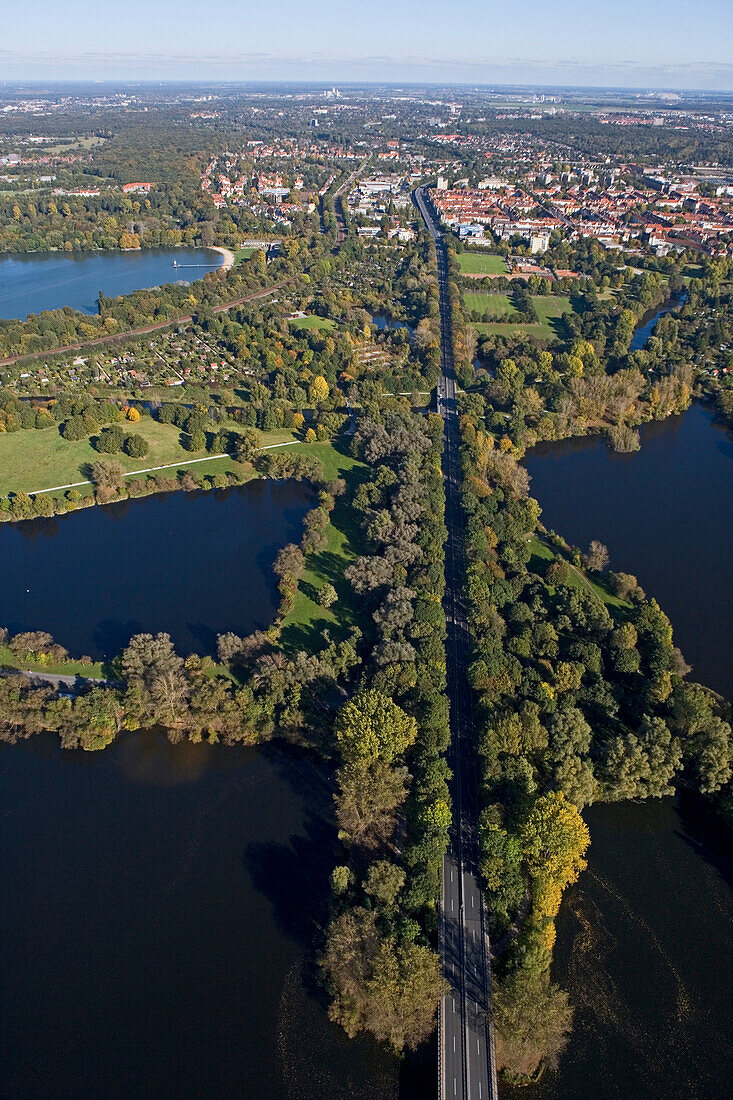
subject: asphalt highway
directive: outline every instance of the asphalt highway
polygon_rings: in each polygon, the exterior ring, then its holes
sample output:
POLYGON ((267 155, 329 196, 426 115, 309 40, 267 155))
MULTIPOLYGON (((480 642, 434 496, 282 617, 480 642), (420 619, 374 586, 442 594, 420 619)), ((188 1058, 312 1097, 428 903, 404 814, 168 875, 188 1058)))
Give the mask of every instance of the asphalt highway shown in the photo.
POLYGON ((446 500, 446 591, 448 696, 450 705, 453 820, 449 849, 444 859, 440 922, 440 943, 443 971, 450 988, 440 1006, 440 1100, 498 1100, 498 1095, 491 1014, 491 982, 490 949, 478 864, 476 770, 471 695, 466 672, 470 660, 468 627, 463 591, 465 556, 460 487, 459 435, 445 251, 442 235, 428 205, 423 187, 414 191, 415 202, 436 244, 440 294, 442 372, 437 391, 438 409, 444 420, 443 476, 446 500))

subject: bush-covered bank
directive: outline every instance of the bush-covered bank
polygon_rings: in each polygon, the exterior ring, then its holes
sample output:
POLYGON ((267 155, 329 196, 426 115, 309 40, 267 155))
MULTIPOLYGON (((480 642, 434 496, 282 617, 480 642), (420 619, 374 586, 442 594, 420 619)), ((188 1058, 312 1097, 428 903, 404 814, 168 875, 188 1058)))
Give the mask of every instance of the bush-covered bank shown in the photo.
MULTIPOLYGON (((444 754, 448 739, 445 679, 442 546, 444 538, 441 471, 442 422, 401 411, 383 411, 376 403, 366 407, 353 438, 353 451, 370 472, 355 488, 349 503, 359 521, 361 554, 346 571, 358 625, 340 631, 336 641, 326 629, 310 652, 286 653, 280 643, 281 626, 292 606, 308 557, 322 548, 335 498, 348 487, 342 480, 325 481, 317 459, 288 449, 260 456, 266 476, 306 476, 318 489, 318 502, 306 518, 302 543, 282 548, 275 564, 282 600, 272 628, 244 638, 231 634, 219 636, 220 668, 208 657, 179 658, 166 634, 135 636, 114 665, 114 674, 124 686, 90 685, 73 697, 60 697, 52 687, 32 687, 27 678, 11 674, 0 679, 0 737, 11 742, 47 729, 58 734, 64 747, 105 748, 121 730, 163 725, 171 739, 256 743, 274 736, 305 745, 338 762, 336 809, 347 860, 334 873, 333 911, 322 959, 334 1000, 333 1014, 351 1033, 366 1028, 398 1049, 415 1045, 432 1030, 442 985, 435 947, 436 905, 450 814, 444 754), (351 964, 335 946, 344 935, 352 945, 351 964), (372 702, 371 737, 362 713, 372 702)), ((38 638, 44 649, 26 650, 31 660, 41 660, 48 639, 38 638)))
POLYGON ((694 372, 673 364, 672 373, 646 382, 611 349, 580 339, 558 356, 522 343, 515 358, 495 343, 488 352, 489 369, 474 373, 471 330, 464 322, 459 292, 451 285, 454 346, 464 392, 460 397, 468 565, 467 582, 473 653, 470 677, 477 704, 477 747, 481 761, 480 853, 497 953, 495 1018, 498 1059, 510 1081, 529 1080, 560 1053, 569 1033, 571 1014, 566 995, 549 981, 555 922, 563 890, 582 871, 589 836, 580 811, 593 801, 665 795, 680 786, 709 793, 729 790, 733 744, 723 702, 705 687, 684 682, 687 668, 673 643, 670 623, 653 599, 648 600, 631 575, 608 574, 605 548, 594 543, 583 558, 556 536, 539 533, 539 505, 528 496, 528 475, 515 458, 544 433, 582 434, 604 423, 620 432, 641 420, 665 415, 689 403, 694 372), (618 360, 612 374, 604 350, 618 360))
POLYGON ((432 1030, 442 985, 435 943, 441 867, 450 819, 445 754, 449 739, 445 678, 445 620, 441 602, 444 585, 443 544, 445 538, 441 468, 442 422, 437 416, 424 421, 388 416, 377 420, 373 415, 362 421, 354 437, 354 451, 373 468, 371 479, 360 487, 354 502, 369 552, 352 563, 346 573, 372 624, 364 631, 370 647, 362 666, 356 695, 339 710, 334 736, 339 754, 337 812, 346 860, 332 872, 333 909, 322 962, 333 996, 332 1015, 351 1034, 368 1029, 397 1049, 417 1046, 432 1030))

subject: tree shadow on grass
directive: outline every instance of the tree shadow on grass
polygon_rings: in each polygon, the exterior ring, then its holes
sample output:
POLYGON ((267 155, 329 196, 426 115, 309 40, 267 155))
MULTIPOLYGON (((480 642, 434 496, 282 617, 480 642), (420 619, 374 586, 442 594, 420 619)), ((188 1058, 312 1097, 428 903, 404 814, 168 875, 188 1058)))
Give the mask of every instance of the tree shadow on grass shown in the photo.
POLYGON ((548 318, 548 325, 556 339, 562 342, 567 342, 570 338, 570 331, 566 321, 563 316, 548 318))
POLYGON ((301 581, 299 584, 299 589, 306 597, 315 602, 317 602, 319 593, 319 588, 315 585, 307 581, 301 581))

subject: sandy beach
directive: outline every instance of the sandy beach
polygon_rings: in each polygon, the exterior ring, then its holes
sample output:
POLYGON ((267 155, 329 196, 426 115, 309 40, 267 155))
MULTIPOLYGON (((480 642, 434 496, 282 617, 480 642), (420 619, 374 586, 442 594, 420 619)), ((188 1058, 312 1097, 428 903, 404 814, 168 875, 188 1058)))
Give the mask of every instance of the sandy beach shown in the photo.
POLYGON ((223 256, 223 261, 220 270, 227 270, 233 267, 235 258, 233 252, 228 248, 221 246, 207 246, 212 250, 216 251, 223 256))

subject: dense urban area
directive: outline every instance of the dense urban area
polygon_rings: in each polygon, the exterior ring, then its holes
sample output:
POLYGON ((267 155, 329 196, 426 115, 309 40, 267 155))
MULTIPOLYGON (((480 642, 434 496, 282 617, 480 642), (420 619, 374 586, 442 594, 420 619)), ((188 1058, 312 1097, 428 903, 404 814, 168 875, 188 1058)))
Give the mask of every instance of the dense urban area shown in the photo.
POLYGON ((311 493, 300 540, 281 547, 273 564, 280 600, 274 620, 251 633, 223 632, 210 652, 178 653, 166 630, 132 635, 120 653, 104 661, 69 651, 43 621, 0 632, 0 738, 8 743, 51 731, 65 749, 102 750, 124 732, 163 727, 171 741, 256 745, 277 739, 318 760, 332 786, 337 854, 313 947, 332 1018, 352 1037, 366 1031, 397 1053, 425 1049, 439 1025, 440 1096, 469 1096, 477 1064, 447 1048, 458 997, 458 1044, 476 1029, 488 1086, 535 1083, 572 1042, 573 1005, 550 973, 562 893, 582 874, 593 835, 582 815, 592 803, 657 798, 684 790, 726 827, 733 825, 733 748, 729 701, 692 675, 666 613, 630 572, 615 572, 601 540, 579 547, 545 525, 523 459, 536 444, 597 435, 617 454, 639 451, 644 427, 702 403, 722 425, 733 426, 733 99, 712 95, 403 87, 105 87, 0 89, 0 254, 70 258, 184 247, 212 250, 212 268, 201 278, 183 262, 165 284, 115 296, 97 292, 94 312, 59 307, 0 320, 0 521, 24 525, 155 494, 221 491, 259 479, 296 479, 311 493), (451 861, 478 889, 481 990, 469 995, 469 924, 451 929, 444 874, 451 861))

